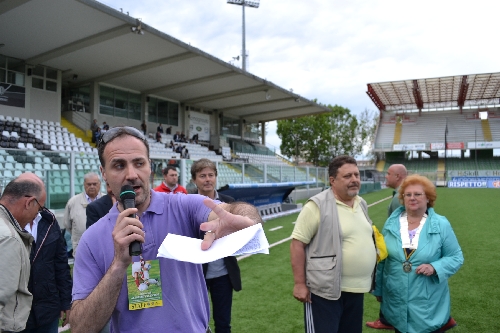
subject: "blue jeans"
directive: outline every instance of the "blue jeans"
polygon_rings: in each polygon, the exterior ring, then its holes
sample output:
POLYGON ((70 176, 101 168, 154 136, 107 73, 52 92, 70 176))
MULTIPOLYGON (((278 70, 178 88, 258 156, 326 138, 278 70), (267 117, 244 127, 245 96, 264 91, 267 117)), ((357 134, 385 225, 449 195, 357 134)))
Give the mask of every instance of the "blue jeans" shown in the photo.
POLYGON ((58 333, 59 319, 58 317, 56 320, 51 323, 34 328, 30 329, 26 329, 20 332, 21 333, 58 333))
POLYGON ((213 318, 215 325, 215 333, 231 333, 231 317, 232 297, 233 289, 228 274, 220 277, 210 279, 206 279, 206 285, 211 297, 212 303, 213 318))

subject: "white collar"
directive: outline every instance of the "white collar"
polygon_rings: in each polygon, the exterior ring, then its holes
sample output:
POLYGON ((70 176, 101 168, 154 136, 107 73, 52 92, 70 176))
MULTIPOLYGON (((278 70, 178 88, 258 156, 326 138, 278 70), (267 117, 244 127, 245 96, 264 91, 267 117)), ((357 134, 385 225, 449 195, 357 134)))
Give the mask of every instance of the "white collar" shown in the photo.
POLYGON ((402 248, 417 249, 418 247, 419 236, 422 229, 425 223, 427 218, 427 214, 424 214, 417 229, 416 228, 415 236, 410 241, 408 226, 407 213, 403 212, 400 217, 400 231, 402 243, 402 248))

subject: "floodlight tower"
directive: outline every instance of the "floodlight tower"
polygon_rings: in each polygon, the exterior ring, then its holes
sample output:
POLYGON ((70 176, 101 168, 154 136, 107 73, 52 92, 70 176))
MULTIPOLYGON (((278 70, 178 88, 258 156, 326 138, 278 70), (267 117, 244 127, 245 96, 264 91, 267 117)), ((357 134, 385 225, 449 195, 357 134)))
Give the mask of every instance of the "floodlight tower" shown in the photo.
POLYGON ((228 5, 229 4, 233 4, 242 6, 242 70, 246 72, 246 56, 245 35, 245 7, 247 6, 253 8, 258 8, 260 4, 260 0, 227 0, 228 5))

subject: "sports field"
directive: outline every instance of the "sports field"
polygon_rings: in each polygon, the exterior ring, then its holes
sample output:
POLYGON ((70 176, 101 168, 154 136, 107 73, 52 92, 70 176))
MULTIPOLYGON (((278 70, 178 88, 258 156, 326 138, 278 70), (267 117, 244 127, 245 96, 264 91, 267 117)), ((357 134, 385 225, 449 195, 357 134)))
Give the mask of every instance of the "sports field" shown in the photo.
MULTIPOLYGON (((465 260, 461 269, 449 281, 451 291, 452 315, 459 325, 448 332, 456 333, 471 332, 475 333, 500 332, 500 282, 500 248, 498 240, 500 236, 500 220, 498 213, 500 202, 500 191, 495 189, 458 189, 438 188, 438 196, 435 208, 437 213, 445 216, 450 220, 462 248, 465 260)), ((290 265, 289 252, 290 240, 270 248, 270 255, 255 255, 240 261, 243 290, 234 294, 232 325, 234 333, 281 332, 285 333, 304 332, 302 304, 292 297, 293 279, 290 265)), ((273 220, 265 223, 264 228, 270 244, 288 238, 292 231, 297 214, 273 220), (269 230, 279 227, 283 227, 273 231, 269 230)), ((375 224, 381 230, 386 219, 388 200, 369 207, 369 214, 375 224)), ((378 314, 378 304, 373 296, 366 294, 365 299, 365 321, 377 319, 378 314)), ((388 189, 372 193, 363 196, 369 204, 390 196, 392 192, 388 189)), ((375 332, 379 331, 365 327, 364 332, 375 332)))

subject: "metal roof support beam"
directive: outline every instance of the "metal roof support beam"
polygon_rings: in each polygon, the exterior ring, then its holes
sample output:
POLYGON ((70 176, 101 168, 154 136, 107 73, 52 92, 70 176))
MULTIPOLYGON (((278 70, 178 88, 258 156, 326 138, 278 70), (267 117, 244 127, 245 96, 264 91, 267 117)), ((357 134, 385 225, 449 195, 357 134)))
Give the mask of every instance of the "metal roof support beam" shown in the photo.
POLYGON ((412 88, 413 96, 414 96, 417 107, 419 110, 419 114, 420 116, 424 105, 423 100, 419 86, 417 80, 413 80, 413 90, 412 88))
POLYGON ((224 93, 215 94, 204 96, 190 100, 182 101, 184 103, 188 105, 196 105, 196 104, 215 100, 247 94, 262 91, 269 89, 269 87, 265 85, 260 85, 252 87, 240 89, 226 92, 224 93))
MULTIPOLYGON (((275 110, 273 110, 273 113, 281 112, 286 111, 292 111, 296 109, 303 109, 307 107, 315 107, 315 105, 307 104, 306 105, 302 105, 295 107, 291 107, 275 110)), ((326 113, 322 110, 318 112, 305 115, 291 115, 287 117, 276 118, 276 120, 283 119, 299 117, 304 116, 308 116, 316 114, 319 114, 326 113)), ((250 114, 246 114, 245 117, 253 117, 269 113, 264 111, 265 112, 261 112, 250 114)))
POLYGON ((173 56, 153 61, 128 68, 107 74, 103 75, 99 77, 92 78, 82 82, 78 85, 84 84, 88 82, 97 81, 97 82, 106 81, 116 78, 121 77, 160 66, 174 63, 186 60, 194 57, 198 57, 198 55, 194 53, 190 52, 185 52, 180 54, 173 56))
POLYGON ((460 86, 459 91, 458 97, 457 104, 460 110, 461 115, 466 98, 468 89, 469 84, 468 86, 467 80, 468 76, 466 75, 465 74, 462 78, 460 86))
POLYGON ((367 84, 368 88, 367 94, 378 108, 381 111, 385 111, 386 109, 386 107, 382 102, 375 91, 372 87, 371 84, 367 84))
POLYGON ((2 0, 4 1, 0 1, 0 15, 1 15, 24 4, 25 3, 31 1, 29 0, 2 0))
POLYGON ((146 94, 153 94, 170 90, 187 87, 188 86, 206 82, 227 78, 233 76, 240 75, 240 73, 234 71, 226 72, 209 76, 207 76, 195 79, 177 83, 163 86, 151 89, 143 92, 146 94))
POLYGON ((294 97, 286 97, 284 98, 278 99, 274 99, 270 101, 265 101, 253 103, 244 104, 233 107, 223 108, 217 110, 224 111, 235 111, 241 109, 243 109, 249 107, 256 107, 264 105, 270 105, 274 104, 279 103, 296 100, 296 98, 294 97))
POLYGON ((82 49, 105 41, 113 39, 126 34, 130 34, 130 25, 126 24, 91 36, 82 39, 57 48, 33 57, 26 60, 27 64, 36 65, 44 62, 82 49))

